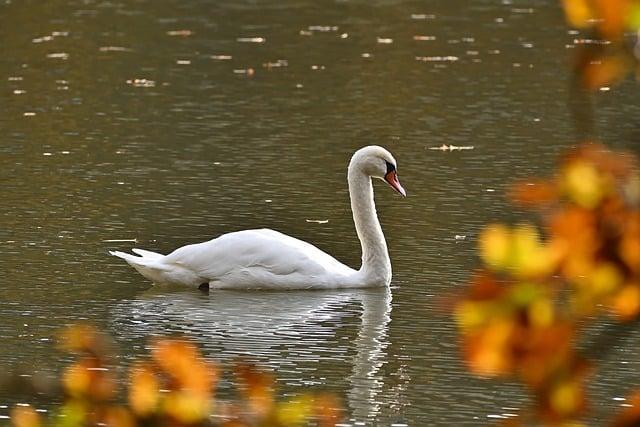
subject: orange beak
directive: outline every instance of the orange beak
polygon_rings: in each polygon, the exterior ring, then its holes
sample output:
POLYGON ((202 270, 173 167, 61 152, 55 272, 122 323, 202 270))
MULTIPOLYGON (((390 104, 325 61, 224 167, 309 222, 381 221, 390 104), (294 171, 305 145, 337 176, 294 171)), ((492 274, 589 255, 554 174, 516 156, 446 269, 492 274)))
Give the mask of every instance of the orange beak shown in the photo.
POLYGON ((400 183, 397 176, 397 171, 393 170, 387 173, 384 178, 387 183, 395 190, 404 197, 406 197, 406 192, 400 183))

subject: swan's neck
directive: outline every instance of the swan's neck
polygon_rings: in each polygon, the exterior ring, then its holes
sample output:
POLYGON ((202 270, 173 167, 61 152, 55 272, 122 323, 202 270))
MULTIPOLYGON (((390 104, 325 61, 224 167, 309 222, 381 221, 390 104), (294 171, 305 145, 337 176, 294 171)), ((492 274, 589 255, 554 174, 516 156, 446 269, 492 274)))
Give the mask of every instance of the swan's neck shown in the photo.
POLYGON ((391 278, 391 265, 386 243, 377 215, 375 207, 373 187, 370 177, 356 167, 350 167, 348 173, 349 190, 352 210, 356 231, 362 246, 362 264, 358 274, 364 275, 363 279, 373 284, 388 285, 391 278))

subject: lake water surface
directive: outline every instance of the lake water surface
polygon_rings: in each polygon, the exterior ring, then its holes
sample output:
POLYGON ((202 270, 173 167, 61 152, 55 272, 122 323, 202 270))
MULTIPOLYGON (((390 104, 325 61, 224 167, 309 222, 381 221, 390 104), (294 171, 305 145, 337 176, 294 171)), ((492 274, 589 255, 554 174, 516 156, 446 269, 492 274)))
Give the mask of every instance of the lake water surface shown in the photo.
MULTIPOLYGON (((461 290, 474 266, 478 231, 489 221, 516 221, 525 215, 510 208, 503 193, 513 179, 549 173, 557 155, 576 142, 577 133, 570 105, 570 61, 575 34, 568 33, 558 3, 549 0, 345 1, 301 1, 1 0, 0 5, 0 197, 0 367, 54 372, 63 356, 54 351, 56 334, 63 325, 87 320, 110 334, 119 346, 118 360, 126 364, 148 351, 149 337, 180 334, 195 339, 209 359, 231 364, 240 355, 275 373, 282 395, 292 395, 311 390, 333 391, 341 398, 350 425, 484 425, 527 406, 526 395, 514 384, 472 378, 461 363, 456 330, 447 302, 461 290), (180 246, 244 228, 269 227, 310 242, 357 268, 361 250, 352 225, 346 182, 346 167, 353 150, 372 143, 388 147, 398 160, 400 178, 410 197, 403 200, 382 184, 376 186, 376 201, 392 259, 394 274, 391 289, 315 292, 200 292, 154 288, 121 260, 108 256, 107 250, 140 247, 166 253, 180 246), (474 147, 458 151, 436 150, 443 145, 474 147)), ((601 369, 594 374, 591 388, 595 425, 619 405, 630 384, 640 382, 639 333, 632 331, 601 357, 601 369)), ((639 105, 635 83, 629 82, 595 97, 597 115, 592 132, 615 147, 637 148, 639 105)), ((16 396, 0 392, 0 414, 5 417, 16 396)), ((221 393, 233 386, 226 378, 221 393)))

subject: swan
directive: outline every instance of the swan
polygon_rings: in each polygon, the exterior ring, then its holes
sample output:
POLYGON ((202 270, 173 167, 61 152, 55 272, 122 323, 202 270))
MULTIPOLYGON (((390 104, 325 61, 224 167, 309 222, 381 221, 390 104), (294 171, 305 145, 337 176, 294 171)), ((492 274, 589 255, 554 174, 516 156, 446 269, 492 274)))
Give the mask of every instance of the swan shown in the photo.
POLYGON ((137 255, 116 251, 109 251, 111 255, 122 258, 146 278, 157 284, 175 284, 207 289, 324 289, 381 287, 390 285, 392 271, 386 243, 375 208, 372 178, 383 179, 396 191, 405 198, 406 194, 397 177, 397 164, 390 152, 379 146, 366 146, 356 151, 350 161, 347 175, 351 207, 356 230, 362 248, 362 263, 359 270, 348 267, 311 244, 270 229, 246 230, 228 233, 205 242, 183 246, 166 255, 140 249, 131 249, 137 255))

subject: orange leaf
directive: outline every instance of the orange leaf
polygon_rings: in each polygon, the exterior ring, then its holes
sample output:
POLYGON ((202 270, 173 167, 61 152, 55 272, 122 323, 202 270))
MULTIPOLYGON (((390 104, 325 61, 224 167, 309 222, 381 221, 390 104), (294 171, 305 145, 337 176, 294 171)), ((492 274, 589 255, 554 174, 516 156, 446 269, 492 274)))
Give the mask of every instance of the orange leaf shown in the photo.
POLYGON ((30 406, 18 406, 11 410, 11 415, 12 425, 15 427, 38 427, 42 424, 39 416, 37 412, 30 406))
POLYGON ((582 71, 583 84, 590 90, 594 90, 617 83, 624 78, 630 68, 629 62, 625 57, 619 56, 610 56, 608 57, 602 57, 597 60, 592 61, 585 65, 582 71))
POLYGON ((512 186, 509 192, 510 197, 513 201, 522 205, 543 205, 557 200, 558 194, 556 187, 551 182, 539 180, 535 182, 520 182, 512 186))
POLYGON ((566 19, 570 26, 582 29, 587 28, 592 25, 593 20, 595 17, 594 11, 592 9, 588 0, 563 0, 562 2, 566 19))
POLYGON ((618 40, 622 38, 624 33, 625 27, 630 10, 630 6, 631 4, 629 0, 592 0, 598 13, 598 28, 602 36, 610 40, 618 40))
POLYGON ((621 320, 628 321, 635 319, 640 313, 640 284, 631 284, 624 285, 611 299, 610 305, 614 312, 621 320))
POLYGON ((131 377, 129 391, 129 402, 134 412, 143 417, 152 413, 156 410, 160 396, 159 392, 160 384, 156 376, 150 367, 144 364, 138 364, 131 369, 131 377))

